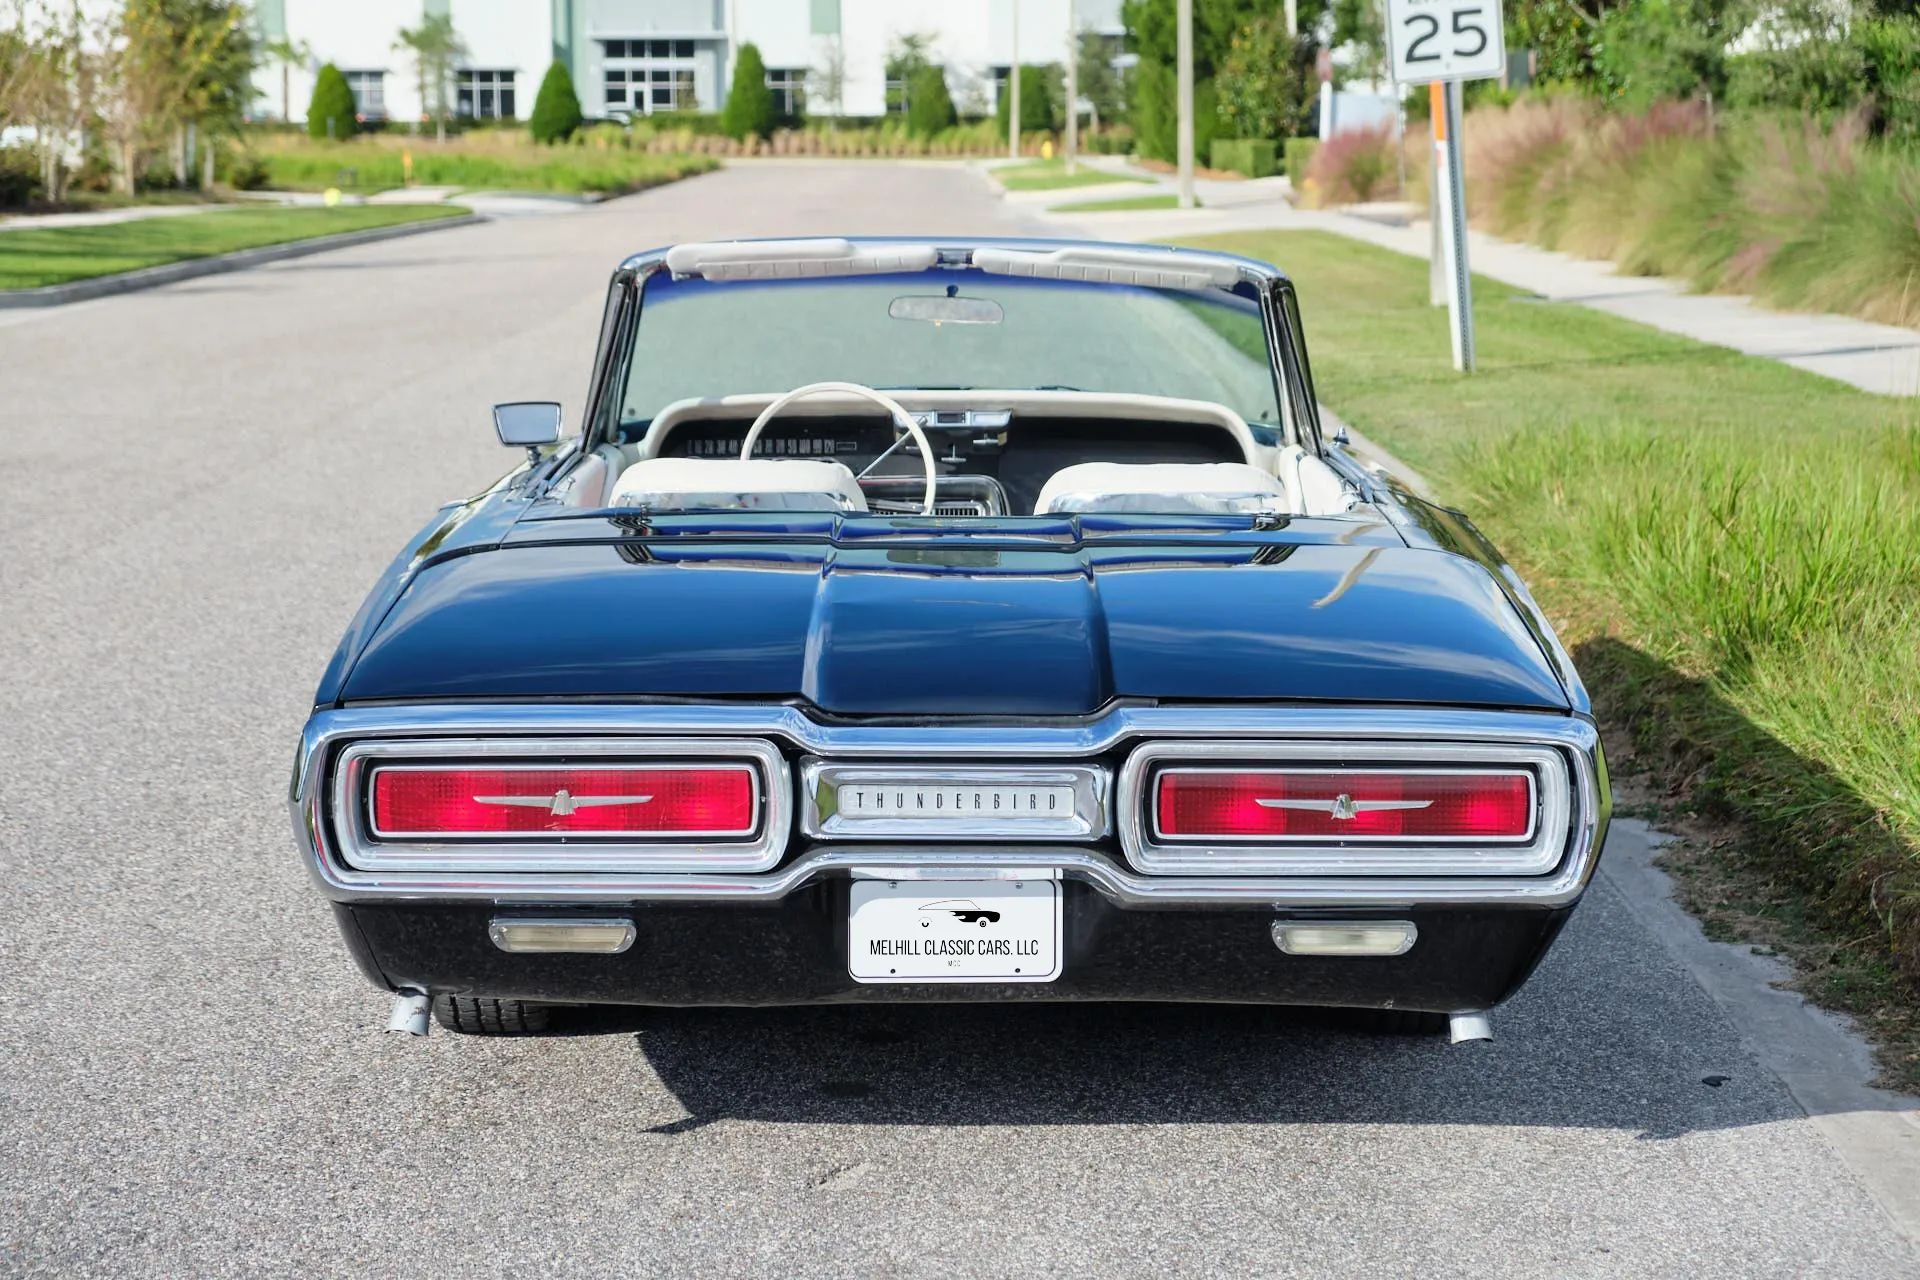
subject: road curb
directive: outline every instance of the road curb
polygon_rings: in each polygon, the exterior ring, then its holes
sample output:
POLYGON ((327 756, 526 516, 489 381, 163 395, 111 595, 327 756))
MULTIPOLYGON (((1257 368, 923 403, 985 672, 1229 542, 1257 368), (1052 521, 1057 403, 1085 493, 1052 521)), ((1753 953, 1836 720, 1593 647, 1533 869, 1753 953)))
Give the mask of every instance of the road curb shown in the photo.
POLYGON ((1615 818, 1598 873, 1623 899, 1629 911, 1707 994, 1747 1042, 1761 1066, 1781 1081, 1798 1106, 1906 1239, 1920 1244, 1920 1100, 1873 1087, 1873 1052, 1846 1018, 1823 1011, 1784 986, 1795 976, 1786 962, 1759 954, 1750 944, 1715 942, 1673 896, 1673 881, 1656 863, 1663 846, 1676 839, 1633 819, 1615 818))
POLYGON ((279 261, 453 227, 473 225, 487 220, 482 214, 424 220, 312 238, 176 262, 108 276, 33 289, 0 292, 0 310, 45 308, 127 293, 204 276, 244 270, 279 261))

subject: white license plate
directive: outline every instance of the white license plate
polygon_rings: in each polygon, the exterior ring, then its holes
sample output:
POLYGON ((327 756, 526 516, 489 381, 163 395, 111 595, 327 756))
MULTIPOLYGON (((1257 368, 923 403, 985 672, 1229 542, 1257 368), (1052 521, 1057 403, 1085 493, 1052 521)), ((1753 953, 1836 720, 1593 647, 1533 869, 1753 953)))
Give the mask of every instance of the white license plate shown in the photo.
POLYGON ((1060 974, 1061 903, 1058 884, 1050 880, 1006 881, 921 881, 855 880, 852 885, 849 931, 849 973, 859 982, 1046 982, 1060 974))
POLYGON ((946 786, 845 783, 839 789, 837 802, 841 816, 851 820, 892 818, 953 819, 956 823, 977 820, 1028 820, 1069 819, 1076 816, 1075 792, 1071 786, 951 785, 946 786))

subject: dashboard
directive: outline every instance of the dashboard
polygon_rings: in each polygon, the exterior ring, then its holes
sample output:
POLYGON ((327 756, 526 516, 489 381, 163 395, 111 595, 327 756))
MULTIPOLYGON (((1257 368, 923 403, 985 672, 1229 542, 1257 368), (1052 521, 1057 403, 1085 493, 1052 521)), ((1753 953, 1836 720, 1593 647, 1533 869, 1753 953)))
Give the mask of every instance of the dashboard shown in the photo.
MULTIPOLYGON (((941 410, 914 414, 935 450, 941 514, 1027 513, 1050 475, 1067 466, 1084 462, 1157 463, 1247 462, 1233 435, 1187 422, 1118 418, 1053 417, 1000 410, 941 410)), ((858 474, 880 460, 862 483, 875 510, 918 510, 925 475, 917 448, 883 414, 782 417, 769 425, 756 443, 753 457, 835 460, 858 474)), ((752 417, 695 419, 672 424, 658 446, 659 457, 739 458, 752 417)))

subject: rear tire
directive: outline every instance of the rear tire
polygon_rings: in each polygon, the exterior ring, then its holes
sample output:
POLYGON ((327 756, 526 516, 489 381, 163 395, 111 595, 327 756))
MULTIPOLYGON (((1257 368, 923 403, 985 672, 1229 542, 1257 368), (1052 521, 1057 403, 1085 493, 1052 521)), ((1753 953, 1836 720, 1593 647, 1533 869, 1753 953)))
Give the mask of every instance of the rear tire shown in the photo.
POLYGON ((477 1035, 526 1035, 544 1033, 551 1023, 549 1006, 508 999, 438 995, 432 999, 432 1013, 439 1025, 449 1031, 477 1035))
POLYGON ((1449 1029, 1449 1014, 1415 1010, 1383 1009, 1350 1010, 1353 1023, 1358 1029, 1379 1035, 1428 1035, 1444 1033, 1449 1029))

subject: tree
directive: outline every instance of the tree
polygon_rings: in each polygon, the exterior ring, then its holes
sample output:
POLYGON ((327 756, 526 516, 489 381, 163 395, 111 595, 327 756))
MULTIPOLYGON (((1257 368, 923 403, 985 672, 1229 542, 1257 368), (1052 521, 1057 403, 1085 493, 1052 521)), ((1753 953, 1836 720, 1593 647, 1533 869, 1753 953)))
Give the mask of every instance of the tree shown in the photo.
POLYGON ((450 14, 424 15, 418 28, 401 28, 393 47, 396 51, 405 50, 413 55, 423 100, 435 120, 437 141, 445 141, 446 122, 450 112, 450 89, 456 63, 467 55, 467 48, 455 29, 450 14))
POLYGON ((1103 119, 1109 123, 1117 122, 1127 114, 1128 107, 1126 78, 1114 64, 1115 52, 1108 37, 1096 31, 1082 30, 1077 34, 1077 87, 1080 95, 1091 107, 1091 124, 1097 131, 1103 119))
POLYGON ((721 115, 722 130, 737 141, 752 136, 766 137, 771 135, 777 118, 777 108, 771 90, 767 87, 765 65, 757 45, 743 42, 737 54, 732 82, 721 115))
POLYGON ((843 113, 846 78, 846 64, 843 38, 838 34, 821 38, 821 62, 809 76, 809 84, 817 86, 820 101, 831 105, 835 119, 843 113))
POLYGON ((140 176, 148 148, 164 140, 171 148, 176 179, 184 183, 188 177, 189 127, 236 126, 253 92, 251 80, 257 57, 246 6, 235 0, 128 0, 98 40, 99 114, 116 167, 116 182, 123 194, 131 194, 140 176))
POLYGON ((916 74, 933 65, 931 54, 934 36, 922 33, 905 33, 895 37, 890 44, 884 68, 885 88, 885 110, 888 114, 908 112, 910 104, 910 86, 916 74))
POLYGON ((307 120, 309 136, 315 139, 345 139, 351 137, 357 130, 356 107, 352 93, 343 73, 331 62, 323 65, 318 72, 310 99, 307 120))
MULTIPOLYGON (((1055 115, 1046 72, 1040 65, 1023 65, 1018 69, 1021 104, 1020 133, 1052 130, 1055 115)), ((995 116, 999 130, 1003 133, 1008 130, 1011 92, 1000 93, 995 116)))
POLYGON ((583 113, 569 72, 563 63, 557 60, 551 65, 542 80, 529 121, 529 133, 536 142, 552 143, 566 140, 579 128, 583 120, 583 113))
POLYGON ((925 66, 916 71, 908 85, 907 121, 909 132, 916 136, 930 138, 957 124, 958 118, 946 81, 943 69, 935 66, 925 66))
POLYGON ((312 55, 310 47, 303 41, 282 38, 262 44, 261 51, 269 59, 279 64, 282 74, 282 120, 291 123, 290 104, 290 71, 295 66, 305 66, 310 62, 312 55))
MULTIPOLYGON (((1140 154, 1165 160, 1176 158, 1177 108, 1175 86, 1177 33, 1175 0, 1127 0, 1121 7, 1128 43, 1139 59, 1134 71, 1131 110, 1140 154)), ((1193 0, 1195 98, 1194 127, 1196 156, 1208 156, 1212 137, 1219 127, 1214 77, 1230 50, 1235 33, 1273 10, 1272 0, 1193 0)), ((1301 30, 1315 31, 1325 10, 1325 0, 1301 0, 1298 6, 1301 30)))
POLYGON ((1314 96, 1310 82, 1315 50, 1314 41, 1287 36, 1283 20, 1276 15, 1258 19, 1238 31, 1215 79, 1221 132, 1236 138, 1275 139, 1303 135, 1314 96))

